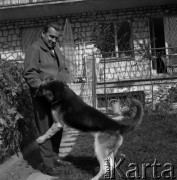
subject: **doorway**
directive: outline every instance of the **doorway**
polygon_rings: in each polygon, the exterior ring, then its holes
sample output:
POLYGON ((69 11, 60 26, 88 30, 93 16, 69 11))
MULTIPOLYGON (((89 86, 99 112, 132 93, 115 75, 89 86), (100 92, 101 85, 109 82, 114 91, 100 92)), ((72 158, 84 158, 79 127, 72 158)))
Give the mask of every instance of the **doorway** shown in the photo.
POLYGON ((152 55, 155 57, 153 63, 153 69, 156 69, 157 71, 157 73, 166 73, 166 66, 164 61, 163 58, 164 57, 166 52, 165 51, 165 40, 164 25, 164 21, 162 17, 160 18, 154 18, 150 19, 150 37, 151 41, 152 55))

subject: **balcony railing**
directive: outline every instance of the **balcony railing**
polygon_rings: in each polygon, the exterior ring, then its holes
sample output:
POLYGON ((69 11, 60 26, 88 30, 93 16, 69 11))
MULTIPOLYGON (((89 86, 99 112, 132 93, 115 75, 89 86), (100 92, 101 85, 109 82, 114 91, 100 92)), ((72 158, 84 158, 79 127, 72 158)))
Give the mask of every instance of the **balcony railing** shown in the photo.
MULTIPOLYGON (((116 57, 118 55, 114 53, 106 53, 107 57, 109 54, 109 57, 103 58, 101 60, 99 66, 99 72, 97 72, 97 81, 99 84, 106 83, 111 83, 120 82, 127 81, 125 82, 134 81, 148 81, 160 79, 168 79, 173 77, 173 78, 177 79, 177 47, 173 47, 169 48, 162 48, 152 49, 150 50, 152 53, 149 54, 143 50, 135 50, 137 51, 132 50, 132 53, 129 52, 129 56, 121 57, 116 57), (155 50, 160 52, 156 52, 156 55, 152 55, 155 50), (114 57, 110 57, 114 54, 114 57)), ((126 51, 124 54, 128 54, 126 51)))
POLYGON ((53 2, 66 1, 64 0, 0 0, 0 7, 14 6, 18 5, 22 5, 35 4, 44 3, 53 2))

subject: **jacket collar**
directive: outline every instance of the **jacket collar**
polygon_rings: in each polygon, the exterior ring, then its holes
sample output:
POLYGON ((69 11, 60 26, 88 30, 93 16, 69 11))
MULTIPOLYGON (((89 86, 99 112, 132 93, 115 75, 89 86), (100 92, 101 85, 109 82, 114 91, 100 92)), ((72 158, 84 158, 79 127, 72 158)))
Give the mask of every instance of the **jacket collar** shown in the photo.
MULTIPOLYGON (((41 37, 40 37, 38 41, 41 48, 46 51, 51 52, 49 53, 53 56, 55 56, 53 52, 51 51, 53 50, 51 50, 46 46, 41 37)), ((59 54, 56 52, 58 52, 57 47, 57 43, 54 49, 55 53, 59 54)))
POLYGON ((46 51, 50 51, 48 47, 46 46, 41 37, 40 37, 38 41, 41 48, 45 50, 46 51))

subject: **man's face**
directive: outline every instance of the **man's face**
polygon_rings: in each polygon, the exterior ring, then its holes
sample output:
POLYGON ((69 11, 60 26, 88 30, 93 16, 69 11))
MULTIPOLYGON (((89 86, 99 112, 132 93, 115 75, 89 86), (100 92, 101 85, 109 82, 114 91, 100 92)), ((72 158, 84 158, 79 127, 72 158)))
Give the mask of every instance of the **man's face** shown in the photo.
POLYGON ((42 34, 42 38, 46 46, 50 49, 54 49, 54 48, 56 45, 57 40, 59 36, 59 31, 56 31, 54 28, 50 27, 46 33, 44 31, 42 34))

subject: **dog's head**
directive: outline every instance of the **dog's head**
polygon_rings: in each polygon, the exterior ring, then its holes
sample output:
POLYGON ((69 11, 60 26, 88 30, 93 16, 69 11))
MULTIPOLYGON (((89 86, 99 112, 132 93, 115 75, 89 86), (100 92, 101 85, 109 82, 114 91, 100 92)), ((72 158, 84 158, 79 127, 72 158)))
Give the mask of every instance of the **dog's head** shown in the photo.
POLYGON ((55 102, 61 100, 63 97, 65 88, 65 84, 62 82, 57 80, 52 76, 50 76, 46 78, 42 83, 36 92, 35 95, 36 97, 39 93, 41 97, 42 96, 46 97, 47 100, 52 103, 53 102, 55 102))

